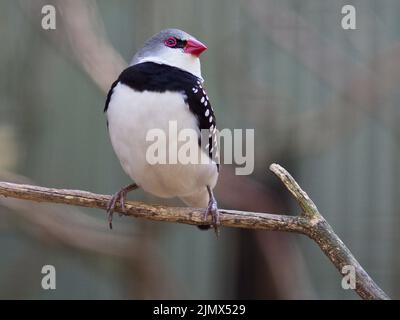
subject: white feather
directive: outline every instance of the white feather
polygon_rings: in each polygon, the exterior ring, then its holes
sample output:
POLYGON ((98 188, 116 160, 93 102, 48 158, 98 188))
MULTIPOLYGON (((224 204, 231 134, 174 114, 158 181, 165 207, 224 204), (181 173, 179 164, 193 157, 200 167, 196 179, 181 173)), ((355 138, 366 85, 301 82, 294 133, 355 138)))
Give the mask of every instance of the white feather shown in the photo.
POLYGON ((114 89, 107 112, 111 142, 125 172, 141 187, 146 191, 160 197, 179 197, 189 205, 199 207, 206 207, 208 202, 207 184, 213 189, 217 181, 218 173, 215 163, 205 164, 160 164, 150 165, 146 159, 146 151, 151 142, 146 141, 147 132, 152 129, 161 129, 166 133, 168 142, 169 121, 176 120, 179 130, 188 128, 198 130, 197 120, 190 111, 182 93, 170 92, 159 93, 146 91, 138 92, 119 82, 114 89))
POLYGON ((159 64, 164 64, 176 67, 191 73, 197 77, 203 80, 201 74, 201 70, 200 59, 193 55, 187 54, 179 50, 167 48, 167 49, 160 51, 157 56, 148 56, 140 59, 135 63, 153 62, 159 64))

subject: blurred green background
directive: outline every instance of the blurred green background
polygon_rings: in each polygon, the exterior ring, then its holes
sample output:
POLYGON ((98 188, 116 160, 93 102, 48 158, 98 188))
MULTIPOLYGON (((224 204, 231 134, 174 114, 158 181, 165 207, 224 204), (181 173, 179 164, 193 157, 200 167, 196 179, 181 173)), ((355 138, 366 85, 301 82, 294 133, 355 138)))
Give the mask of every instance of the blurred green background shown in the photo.
MULTIPOLYGON (((341 9, 348 1, 330 0, 254 0, 248 1, 140 0, 108 1, 104 0, 24 1, 0 0, 0 180, 32 183, 52 187, 78 189, 111 194, 130 181, 122 170, 109 141, 103 111, 106 89, 147 38, 163 28, 176 27, 186 31, 208 45, 209 49, 202 57, 202 70, 208 93, 215 109, 219 128, 255 128, 255 172, 250 176, 234 176, 233 166, 223 166, 216 194, 220 207, 242 210, 297 214, 300 210, 267 167, 274 161, 288 169, 316 203, 321 212, 371 276, 393 298, 400 298, 400 256, 398 252, 400 213, 396 200, 400 195, 399 145, 400 1, 353 0, 357 15, 357 30, 343 30, 341 9), (57 11, 57 30, 43 30, 41 9, 44 4, 53 4, 57 11)), ((195 227, 116 217, 113 231, 108 230, 104 211, 26 202, 0 198, 0 298, 56 299, 143 298, 220 299, 243 298, 279 299, 359 299, 354 292, 342 289, 340 274, 312 241, 300 235, 223 228, 218 241, 212 232, 200 232, 195 227), (41 289, 41 267, 47 264, 55 265, 57 274, 57 290, 47 291, 41 289)), ((182 205, 179 201, 158 199, 139 190, 130 194, 128 199, 171 205, 182 205)))

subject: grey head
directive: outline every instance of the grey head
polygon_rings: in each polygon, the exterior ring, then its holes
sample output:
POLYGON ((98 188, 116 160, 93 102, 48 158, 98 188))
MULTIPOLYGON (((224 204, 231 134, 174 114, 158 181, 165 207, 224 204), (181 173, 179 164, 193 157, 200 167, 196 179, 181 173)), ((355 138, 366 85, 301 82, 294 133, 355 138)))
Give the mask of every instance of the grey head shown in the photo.
POLYGON ((150 62, 171 65, 192 73, 201 78, 200 62, 199 58, 200 54, 208 48, 205 45, 189 34, 179 29, 165 29, 154 35, 146 41, 144 45, 134 56, 130 65, 146 62, 150 62))

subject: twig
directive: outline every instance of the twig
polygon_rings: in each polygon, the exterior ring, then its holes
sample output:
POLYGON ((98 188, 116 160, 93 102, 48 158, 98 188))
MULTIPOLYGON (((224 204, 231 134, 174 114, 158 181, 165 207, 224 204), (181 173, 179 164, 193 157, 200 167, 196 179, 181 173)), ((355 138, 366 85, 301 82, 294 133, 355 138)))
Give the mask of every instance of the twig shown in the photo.
POLYGON ((343 266, 353 266, 355 270, 356 282, 356 286, 355 290, 362 299, 390 299, 377 285, 362 267, 339 237, 337 236, 332 228, 319 212, 316 206, 306 193, 300 187, 294 179, 284 168, 277 164, 272 164, 269 169, 283 182, 286 187, 292 194, 302 209, 300 216, 306 221, 303 221, 305 229, 303 233, 316 242, 325 254, 341 273, 343 266))
MULTIPOLYGON (((111 196, 76 190, 60 189, 48 188, 30 185, 0 182, 0 195, 26 200, 57 203, 94 208, 105 209, 111 196)), ((302 227, 298 220, 302 218, 288 216, 249 212, 245 212, 229 210, 220 210, 221 218, 221 222, 224 226, 284 231, 301 232, 302 227)), ((151 205, 140 202, 134 202, 128 201, 125 205, 127 209, 125 215, 159 221, 175 222, 194 225, 206 224, 202 219, 204 213, 204 209, 176 207, 168 207, 157 205, 151 205)), ((122 213, 120 206, 118 204, 116 211, 122 213)))
MULTIPOLYGON (((263 213, 228 210, 220 209, 221 224, 225 226, 242 228, 292 232, 306 235, 317 243, 322 250, 340 272, 344 266, 351 265, 355 268, 356 284, 355 291, 364 299, 390 299, 387 295, 376 285, 322 216, 313 202, 292 177, 284 168, 276 164, 272 164, 270 168, 292 194, 302 209, 302 213, 298 216, 279 215, 263 213)), ((59 203, 94 208, 105 209, 111 196, 91 193, 87 191, 47 188, 29 185, 0 182, 0 195, 20 199, 43 202, 59 203)), ((206 224, 202 219, 204 209, 173 207, 146 204, 141 202, 126 202, 126 215, 153 220, 197 225, 206 224)), ((123 213, 119 205, 116 211, 123 213)))

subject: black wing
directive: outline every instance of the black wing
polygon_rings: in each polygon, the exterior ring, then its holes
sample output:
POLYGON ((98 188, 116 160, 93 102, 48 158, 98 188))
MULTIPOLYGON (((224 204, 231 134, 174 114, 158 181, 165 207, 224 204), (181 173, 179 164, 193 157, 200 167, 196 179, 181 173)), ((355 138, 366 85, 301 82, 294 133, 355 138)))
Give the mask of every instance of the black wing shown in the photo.
POLYGON ((198 121, 199 128, 202 133, 199 139, 199 144, 205 148, 205 152, 209 155, 210 158, 214 160, 217 164, 219 170, 218 157, 218 149, 216 121, 214 110, 212 107, 207 94, 200 80, 196 80, 195 84, 190 88, 189 92, 185 91, 187 97, 187 101, 189 108, 192 112, 197 117, 198 121), (207 143, 201 144, 201 139, 206 139, 207 143))
POLYGON ((104 109, 103 111, 106 112, 108 108, 111 98, 113 91, 113 90, 118 83, 119 82, 119 78, 118 80, 114 81, 107 95, 107 96, 104 109))

